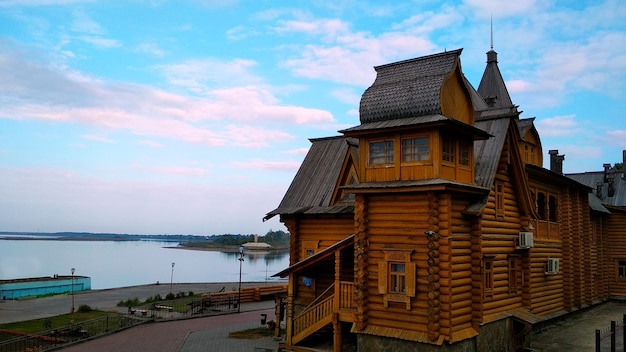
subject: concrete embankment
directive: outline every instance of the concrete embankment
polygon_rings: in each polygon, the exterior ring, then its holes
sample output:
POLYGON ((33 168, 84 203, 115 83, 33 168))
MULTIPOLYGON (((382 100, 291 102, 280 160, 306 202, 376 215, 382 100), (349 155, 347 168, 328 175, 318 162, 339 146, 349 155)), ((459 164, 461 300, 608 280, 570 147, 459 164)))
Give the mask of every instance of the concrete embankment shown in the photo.
MULTIPOLYGON (((175 293, 184 292, 203 293, 238 290, 238 282, 229 282, 227 283, 183 283, 173 284, 170 291, 170 284, 155 284, 86 291, 79 294, 54 296, 35 299, 13 300, 0 301, 0 323, 7 323, 49 317, 72 312, 72 304, 76 308, 84 304, 89 305, 92 309, 119 311, 125 309, 116 306, 121 301, 137 298, 141 301, 157 294, 164 297, 171 292, 175 293)), ((242 282, 242 288, 280 284, 275 282, 242 282)))

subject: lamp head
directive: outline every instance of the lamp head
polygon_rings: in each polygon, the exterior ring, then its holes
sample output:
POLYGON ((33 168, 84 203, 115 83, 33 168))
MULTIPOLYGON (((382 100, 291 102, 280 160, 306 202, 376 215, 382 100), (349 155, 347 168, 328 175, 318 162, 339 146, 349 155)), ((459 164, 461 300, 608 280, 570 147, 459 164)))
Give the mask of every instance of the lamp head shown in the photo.
POLYGON ((75 270, 75 268, 71 268, 71 270, 72 276, 74 274, 75 270))

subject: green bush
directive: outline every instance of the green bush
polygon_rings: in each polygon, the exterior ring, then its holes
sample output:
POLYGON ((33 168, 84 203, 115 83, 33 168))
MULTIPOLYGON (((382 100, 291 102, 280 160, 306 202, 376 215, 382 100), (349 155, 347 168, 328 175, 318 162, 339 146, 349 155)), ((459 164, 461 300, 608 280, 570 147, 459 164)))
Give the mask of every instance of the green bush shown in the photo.
POLYGON ((85 304, 83 304, 79 306, 77 311, 81 313, 85 313, 93 311, 92 310, 92 309, 89 305, 85 304))
POLYGON ((167 294, 165 298, 167 299, 165 300, 174 300, 176 296, 175 295, 175 294, 170 292, 170 293, 167 294))

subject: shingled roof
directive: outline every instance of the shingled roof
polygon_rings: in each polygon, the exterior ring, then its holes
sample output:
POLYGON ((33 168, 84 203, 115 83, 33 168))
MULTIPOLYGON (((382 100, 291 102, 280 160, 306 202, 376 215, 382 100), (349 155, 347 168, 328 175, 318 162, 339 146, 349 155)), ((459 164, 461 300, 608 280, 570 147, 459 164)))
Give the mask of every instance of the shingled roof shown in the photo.
POLYGON ((436 115, 441 114, 440 97, 440 91, 443 81, 457 65, 462 49, 460 49, 374 67, 377 73, 375 81, 363 94, 360 103, 360 118, 361 124, 393 119, 409 118, 419 116, 436 115))
POLYGON ((337 184, 344 160, 350 148, 358 148, 358 140, 339 136, 326 138, 311 139, 312 145, 296 175, 277 209, 267 213, 263 219, 267 220, 276 215, 285 214, 349 213, 353 211, 353 206, 344 204, 331 205, 333 193, 337 184))
POLYGON ((497 64, 497 54, 494 50, 490 50, 487 54, 487 65, 478 88, 478 93, 480 94, 490 107, 497 108, 513 107, 513 104, 497 64))

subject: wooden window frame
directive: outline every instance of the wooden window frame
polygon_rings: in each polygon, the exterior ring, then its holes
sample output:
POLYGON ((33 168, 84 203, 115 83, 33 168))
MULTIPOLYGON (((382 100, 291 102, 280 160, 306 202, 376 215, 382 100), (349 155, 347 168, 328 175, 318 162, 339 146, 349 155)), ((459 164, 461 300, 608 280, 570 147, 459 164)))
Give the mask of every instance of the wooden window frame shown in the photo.
POLYGON ((509 295, 513 295, 520 294, 523 288, 524 284, 524 274, 522 268, 522 261, 521 256, 517 255, 508 255, 508 265, 509 295))
POLYGON ((459 144, 458 149, 458 162, 461 167, 470 167, 471 165, 471 155, 473 147, 473 143, 470 142, 465 140, 461 140, 457 143, 459 144))
POLYGON ((311 256, 316 254, 318 252, 320 240, 308 240, 306 241, 302 241, 301 261, 311 256), (312 251, 312 255, 309 255, 309 251, 312 251))
POLYGON ((505 196, 504 198, 505 190, 505 185, 503 181, 496 181, 495 184, 495 200, 496 218, 501 219, 503 219, 505 214, 505 196))
POLYGON ((483 256, 483 294, 485 298, 492 298, 494 294, 494 268, 495 256, 483 256))
POLYGON ((389 165, 395 163, 395 139, 386 139, 382 140, 369 141, 368 145, 368 165, 389 165), (383 145, 380 147, 374 145, 381 144, 383 145), (379 154, 374 155, 375 151, 379 154), (379 161, 380 158, 383 161, 379 161))
POLYGON ((621 281, 622 280, 626 280, 626 259, 621 259, 623 260, 617 260, 616 263, 616 279, 621 281))
POLYGON ((441 148, 441 160, 446 163, 455 164, 456 162, 456 140, 450 137, 443 135, 441 143, 442 147, 441 148))
POLYGON ((411 298, 416 296, 416 285, 417 281, 416 276, 416 263, 411 261, 411 257, 412 249, 403 249, 388 248, 383 249, 384 257, 378 264, 379 273, 378 274, 378 292, 383 295, 383 301, 384 307, 389 307, 389 302, 396 302, 405 303, 406 310, 411 310, 411 298), (392 272, 391 269, 393 264, 403 264, 405 269, 404 276, 405 289, 404 292, 396 292, 391 290, 392 275, 397 275, 397 272, 392 272))
POLYGON ((402 163, 421 162, 431 162, 431 155, 430 138, 427 136, 416 136, 414 137, 401 138, 401 159, 402 163), (423 151, 424 146, 427 150, 423 151))

